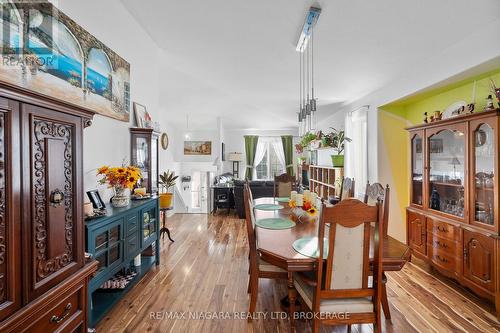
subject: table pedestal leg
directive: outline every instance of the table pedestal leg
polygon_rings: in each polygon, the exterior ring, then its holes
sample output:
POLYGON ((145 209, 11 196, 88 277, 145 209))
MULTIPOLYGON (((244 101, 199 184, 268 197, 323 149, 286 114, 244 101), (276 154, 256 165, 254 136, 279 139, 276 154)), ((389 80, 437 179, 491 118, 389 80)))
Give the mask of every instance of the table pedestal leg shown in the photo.
POLYGON ((160 229, 160 237, 163 239, 165 233, 166 233, 168 237, 171 242, 173 242, 175 241, 171 238, 170 231, 166 226, 166 221, 167 217, 166 215, 166 211, 163 211, 162 214, 162 226, 160 229))

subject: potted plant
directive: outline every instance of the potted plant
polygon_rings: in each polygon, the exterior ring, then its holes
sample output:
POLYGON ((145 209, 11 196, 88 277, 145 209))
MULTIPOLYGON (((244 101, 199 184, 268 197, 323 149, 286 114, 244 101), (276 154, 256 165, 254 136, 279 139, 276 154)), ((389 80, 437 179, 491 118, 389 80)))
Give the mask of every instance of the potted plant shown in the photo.
POLYGON ((309 146, 311 142, 317 139, 317 134, 316 134, 312 132, 308 132, 302 136, 302 138, 300 142, 300 145, 304 148, 309 146))
POLYGON ((335 128, 331 128, 332 130, 331 132, 324 135, 323 139, 323 143, 325 143, 329 146, 333 148, 336 153, 337 154, 331 155, 332 161, 334 167, 344 167, 344 154, 343 154, 345 146, 345 141, 349 142, 353 141, 351 139, 345 136, 345 132, 342 130, 336 130, 335 128))
POLYGON ((103 166, 98 169, 97 175, 103 177, 98 181, 102 184, 108 183, 109 187, 113 189, 115 194, 111 200, 113 207, 126 207, 130 202, 130 191, 139 180, 142 177, 140 169, 134 166, 127 166, 115 167, 103 166))
POLYGON ((164 192, 160 194, 160 208, 168 208, 172 207, 173 192, 169 192, 170 188, 174 187, 179 176, 175 176, 173 171, 168 170, 159 176, 160 180, 159 179, 159 184, 161 188, 162 188, 164 192))

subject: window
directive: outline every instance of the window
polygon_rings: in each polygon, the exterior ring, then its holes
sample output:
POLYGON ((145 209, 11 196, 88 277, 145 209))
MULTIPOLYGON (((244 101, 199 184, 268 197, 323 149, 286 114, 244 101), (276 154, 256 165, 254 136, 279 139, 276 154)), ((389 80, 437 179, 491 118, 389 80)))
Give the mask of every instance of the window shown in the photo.
POLYGON ((279 153, 275 150, 278 149, 284 150, 282 149, 281 139, 278 144, 274 144, 270 141, 263 142, 259 142, 258 145, 261 145, 264 150, 264 155, 261 161, 257 165, 255 169, 255 179, 262 180, 267 180, 274 179, 274 176, 282 174, 285 172, 285 168, 284 163, 280 161, 279 153))

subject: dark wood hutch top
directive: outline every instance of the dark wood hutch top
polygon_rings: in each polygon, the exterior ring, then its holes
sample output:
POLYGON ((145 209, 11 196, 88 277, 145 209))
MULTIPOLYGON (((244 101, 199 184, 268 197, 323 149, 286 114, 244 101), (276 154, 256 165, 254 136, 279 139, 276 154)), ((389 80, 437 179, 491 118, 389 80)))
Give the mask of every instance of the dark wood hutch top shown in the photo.
POLYGON ((469 121, 475 119, 477 119, 494 115, 500 116, 500 108, 494 110, 484 111, 480 111, 475 113, 457 116, 450 118, 429 123, 424 123, 417 125, 411 126, 406 128, 406 130, 411 131, 421 129, 425 129, 429 128, 440 127, 444 125, 448 125, 460 122, 469 121))
MULTIPOLYGON (((61 100, 27 89, 13 85, 4 82, 0 82, 0 97, 3 97, 31 104, 56 110, 65 113, 78 116, 84 119, 84 127, 91 126, 93 117, 96 113, 95 111, 61 100)), ((0 107, 9 107, 3 103, 5 102, 0 100, 0 107)))

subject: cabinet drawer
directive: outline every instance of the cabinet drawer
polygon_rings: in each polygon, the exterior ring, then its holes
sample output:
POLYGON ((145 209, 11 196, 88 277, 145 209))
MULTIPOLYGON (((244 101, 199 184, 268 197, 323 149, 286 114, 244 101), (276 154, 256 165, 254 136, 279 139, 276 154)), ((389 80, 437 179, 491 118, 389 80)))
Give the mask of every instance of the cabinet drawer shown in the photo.
POLYGON ((450 252, 433 247, 431 247, 430 250, 430 258, 433 263, 437 266, 441 268, 451 272, 455 272, 456 270, 456 260, 454 256, 450 252))
POLYGON ((456 241, 459 240, 459 230, 454 226, 448 223, 432 219, 428 219, 428 223, 427 225, 429 234, 430 233, 432 233, 440 237, 445 238, 456 241))
POLYGON ((138 214, 136 213, 129 215, 125 218, 126 226, 126 234, 127 236, 135 232, 137 232, 139 221, 138 214))
POLYGON ((453 240, 437 236, 436 234, 429 234, 427 240, 428 246, 444 252, 452 256, 454 256, 456 252, 457 248, 457 243, 453 240))
POLYGON ((84 295, 84 289, 82 285, 78 290, 75 291, 58 303, 35 321, 33 323, 25 332, 35 333, 56 332, 73 332, 78 326, 82 325, 84 319, 83 306, 85 298, 84 295))
POLYGON ((132 235, 131 235, 127 238, 126 243, 127 258, 128 256, 129 258, 135 256, 135 255, 139 249, 140 244, 139 238, 137 233, 132 235))

